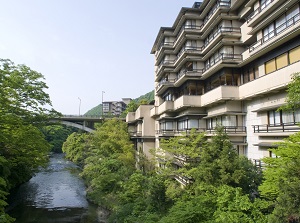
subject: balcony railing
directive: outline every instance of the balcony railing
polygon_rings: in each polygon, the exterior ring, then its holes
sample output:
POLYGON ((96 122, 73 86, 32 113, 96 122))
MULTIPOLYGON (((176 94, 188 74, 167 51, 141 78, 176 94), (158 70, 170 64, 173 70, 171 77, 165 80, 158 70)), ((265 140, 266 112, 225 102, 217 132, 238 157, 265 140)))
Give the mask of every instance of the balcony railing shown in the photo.
MULTIPOLYGON (((187 134, 187 135, 191 133, 192 129, 191 128, 189 129, 178 129, 160 130, 156 130, 156 133, 159 134, 165 135, 172 134, 187 134)), ((236 133, 246 133, 246 126, 223 126, 224 130, 224 132, 229 134, 236 133)), ((211 128, 192 128, 195 129, 197 133, 205 132, 209 134, 212 134, 216 132, 216 130, 215 128, 209 129, 211 128)))
POLYGON ((202 46, 201 51, 205 49, 219 34, 232 33, 241 33, 241 29, 237 27, 220 27, 211 34, 210 34, 209 38, 207 38, 204 45, 202 46))
POLYGON ((258 15, 270 5, 274 0, 268 0, 250 14, 247 18, 247 23, 249 23, 252 19, 258 15))
POLYGON ((175 82, 181 78, 181 77, 185 75, 188 76, 201 76, 203 74, 204 70, 205 69, 195 69, 189 70, 186 69, 182 70, 178 73, 176 79, 175 77, 175 82))
POLYGON ((156 91, 159 91, 157 90, 163 86, 169 85, 173 85, 175 83, 175 79, 171 79, 169 80, 164 80, 160 81, 156 87, 156 91))
MULTIPOLYGON (((246 133, 246 126, 223 126, 225 134, 226 133, 230 133, 228 134, 237 133, 246 133)), ((210 134, 215 133, 216 131, 216 129, 214 128, 210 129, 207 129, 206 132, 210 134)))
POLYGON ((175 62, 185 53, 192 53, 201 52, 202 48, 203 47, 188 46, 184 46, 186 47, 182 47, 182 48, 177 55, 176 60, 175 58, 175 62))
POLYGON ((261 46, 267 42, 271 40, 278 35, 290 27, 293 26, 300 21, 300 13, 299 13, 294 16, 279 26, 275 28, 274 29, 273 31, 269 33, 259 40, 253 44, 249 47, 249 52, 251 52, 255 50, 257 48, 261 46))
POLYGON ((142 136, 142 131, 129 131, 130 136, 142 136))
POLYGON ((183 185, 186 186, 189 184, 193 183, 194 181, 192 178, 184 176, 178 175, 174 175, 174 179, 176 180, 183 185))
POLYGON ((168 41, 164 42, 161 42, 160 47, 160 48, 164 46, 172 47, 174 45, 174 41, 168 41))
POLYGON ((224 53, 220 53, 217 57, 212 60, 210 60, 210 61, 205 67, 205 71, 206 71, 212 67, 213 66, 220 61, 227 60, 242 60, 242 55, 240 54, 232 54, 224 53))
POLYGON ((213 8, 210 11, 205 18, 203 23, 201 27, 201 29, 205 26, 208 21, 213 15, 216 11, 218 9, 221 7, 223 7, 230 8, 231 4, 231 1, 221 0, 222 1, 218 1, 217 4, 215 4, 213 8))
MULTIPOLYGON (((192 130, 192 128, 189 128, 191 129, 177 129, 161 130, 156 130, 156 133, 159 134, 165 135, 174 134, 190 134, 192 130)), ((206 130, 206 128, 197 128, 193 128, 194 129, 197 131, 195 132, 205 132, 206 130)))
POLYGON ((267 133, 290 132, 299 132, 300 130, 300 126, 297 125, 297 123, 281 123, 283 124, 273 125, 255 125, 253 126, 254 130, 254 133, 267 133))

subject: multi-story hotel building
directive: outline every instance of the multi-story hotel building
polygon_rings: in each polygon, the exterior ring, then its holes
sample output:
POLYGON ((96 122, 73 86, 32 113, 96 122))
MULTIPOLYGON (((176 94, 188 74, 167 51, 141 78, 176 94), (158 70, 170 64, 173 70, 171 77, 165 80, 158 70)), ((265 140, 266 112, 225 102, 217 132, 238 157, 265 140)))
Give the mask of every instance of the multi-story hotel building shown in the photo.
POLYGON ((223 125, 238 153, 246 155, 249 159, 256 160, 273 155, 267 150, 275 143, 300 129, 297 124, 300 120, 300 111, 288 112, 276 111, 285 101, 287 84, 291 81, 291 75, 296 72, 300 72, 300 0, 205 0, 201 2, 197 2, 190 8, 182 8, 174 22, 173 27, 162 27, 159 31, 151 52, 155 57, 155 104, 147 107, 140 107, 138 111, 127 116, 127 120, 130 124, 131 128, 135 129, 133 136, 137 142, 145 142, 146 136, 149 143, 146 148, 152 146, 158 149, 160 138, 177 136, 183 132, 188 132, 193 128, 205 132, 209 138, 214 132, 214 128, 218 123, 223 125), (143 131, 147 129, 148 133, 144 135, 143 131))
POLYGON ((104 116, 108 116, 110 115, 115 116, 119 116, 123 113, 122 112, 126 110, 127 104, 132 100, 129 98, 123 98, 122 101, 109 101, 103 102, 103 109, 102 111, 104 116))

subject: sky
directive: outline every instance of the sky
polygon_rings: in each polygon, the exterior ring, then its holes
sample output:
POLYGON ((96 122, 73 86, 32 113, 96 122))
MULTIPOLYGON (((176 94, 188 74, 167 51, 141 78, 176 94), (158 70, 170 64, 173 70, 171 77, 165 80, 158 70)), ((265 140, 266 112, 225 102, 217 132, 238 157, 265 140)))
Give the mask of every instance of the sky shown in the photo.
POLYGON ((135 98, 154 90, 154 55, 150 53, 160 27, 171 27, 182 7, 191 7, 195 1, 185 0, 137 0, 119 1, 85 0, 1 0, 0 13, 0 58, 9 59, 16 64, 23 64, 42 74, 48 87, 46 91, 51 97, 53 108, 64 114, 83 114, 92 108, 102 103, 102 95, 104 101, 120 101, 124 98, 135 98))

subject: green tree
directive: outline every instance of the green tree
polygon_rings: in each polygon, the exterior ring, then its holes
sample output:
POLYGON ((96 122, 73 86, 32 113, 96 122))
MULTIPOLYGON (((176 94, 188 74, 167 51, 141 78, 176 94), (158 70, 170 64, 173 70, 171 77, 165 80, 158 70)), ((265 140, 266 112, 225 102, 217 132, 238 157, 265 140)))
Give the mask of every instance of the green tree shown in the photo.
POLYGON ((129 178, 129 176, 133 173, 135 168, 134 151, 132 143, 131 144, 127 128, 127 124, 122 121, 116 119, 112 119, 104 122, 92 135, 89 151, 90 151, 90 155, 85 160, 82 175, 87 181, 89 185, 89 196, 94 202, 99 203, 110 208, 115 204, 116 195, 115 193, 119 190, 121 182, 129 178))
POLYGON ((11 220, 4 212, 5 198, 8 191, 12 188, 30 179, 30 178, 38 168, 46 162, 50 146, 45 139, 38 127, 44 124, 48 118, 59 114, 51 108, 51 103, 49 95, 44 90, 48 88, 41 73, 32 70, 28 67, 24 65, 16 65, 9 60, 0 59, 0 164, 1 168, 0 183, 0 219, 4 222, 10 222, 11 220))
POLYGON ((293 74, 292 75, 292 81, 288 84, 286 102, 288 103, 280 108, 282 110, 290 111, 294 111, 299 108, 300 108, 300 73, 298 72, 293 74))
POLYGON ((290 136, 282 142, 278 144, 278 148, 274 149, 270 149, 276 156, 276 158, 264 158, 264 162, 266 163, 266 168, 264 171, 264 180, 262 184, 259 188, 262 195, 267 199, 272 201, 274 206, 274 210, 270 217, 270 222, 278 223, 291 222, 299 222, 300 218, 300 143, 300 133, 297 133, 290 136))
POLYGON ((68 127, 60 125, 49 125, 41 128, 41 130, 45 136, 45 138, 47 141, 51 146, 51 151, 54 152, 61 153, 63 144, 71 133, 76 132, 75 128, 68 127))
POLYGON ((250 160, 243 156, 239 156, 230 141, 228 135, 224 131, 223 126, 216 127, 216 134, 212 137, 212 141, 202 150, 199 165, 198 164, 195 180, 199 182, 203 182, 217 186, 224 185, 228 185, 234 187, 241 187, 246 195, 257 190, 258 186, 261 182, 261 175, 258 169, 252 164, 250 160))

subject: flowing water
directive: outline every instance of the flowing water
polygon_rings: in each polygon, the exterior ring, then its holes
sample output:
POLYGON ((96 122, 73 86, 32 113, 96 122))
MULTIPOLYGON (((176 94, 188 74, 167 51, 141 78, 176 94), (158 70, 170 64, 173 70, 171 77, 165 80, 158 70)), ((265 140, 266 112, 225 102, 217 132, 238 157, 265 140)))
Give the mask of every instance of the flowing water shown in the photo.
POLYGON ((87 201, 85 191, 85 185, 78 175, 78 167, 70 161, 65 160, 63 154, 51 154, 49 165, 45 169, 41 169, 30 181, 20 186, 17 191, 13 192, 9 200, 8 214, 16 219, 16 223, 94 223, 105 222, 105 213, 87 201))

